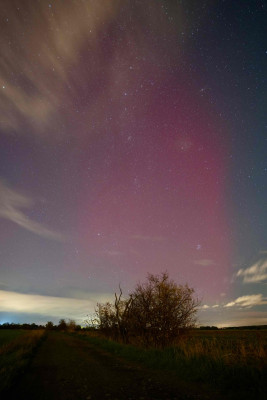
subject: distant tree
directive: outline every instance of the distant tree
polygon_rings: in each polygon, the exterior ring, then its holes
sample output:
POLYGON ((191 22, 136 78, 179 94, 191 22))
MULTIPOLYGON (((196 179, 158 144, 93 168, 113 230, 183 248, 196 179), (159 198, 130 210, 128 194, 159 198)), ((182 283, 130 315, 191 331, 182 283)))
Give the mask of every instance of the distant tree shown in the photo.
POLYGON ((69 319, 69 321, 67 323, 67 330, 70 331, 75 331, 77 327, 75 320, 71 319, 69 319))
POLYGON ((52 330, 56 327, 54 327, 54 323, 52 321, 48 321, 45 326, 45 329, 48 330, 52 330))
POLYGON ((60 319, 57 329, 58 327, 58 330, 65 331, 67 330, 67 324, 65 320, 66 319, 60 319))

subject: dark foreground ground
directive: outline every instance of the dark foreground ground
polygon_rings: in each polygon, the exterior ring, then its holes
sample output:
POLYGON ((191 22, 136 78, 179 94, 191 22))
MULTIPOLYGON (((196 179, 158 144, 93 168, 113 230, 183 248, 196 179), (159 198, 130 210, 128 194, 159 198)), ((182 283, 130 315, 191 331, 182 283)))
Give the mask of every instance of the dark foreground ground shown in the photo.
POLYGON ((8 399, 63 400, 106 400, 142 400, 146 400, 219 399, 218 394, 209 392, 204 386, 199 385, 194 387, 177 380, 177 376, 169 372, 158 372, 149 370, 137 365, 131 364, 121 359, 114 357, 93 345, 76 337, 52 332, 38 349, 27 371, 17 379, 3 398, 8 399))

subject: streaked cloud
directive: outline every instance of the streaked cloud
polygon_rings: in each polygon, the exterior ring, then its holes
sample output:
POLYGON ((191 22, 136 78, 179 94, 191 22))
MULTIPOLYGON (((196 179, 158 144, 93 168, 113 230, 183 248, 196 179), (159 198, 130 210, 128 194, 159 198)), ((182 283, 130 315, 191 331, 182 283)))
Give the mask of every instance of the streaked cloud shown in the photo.
POLYGON ((36 314, 54 317, 55 318, 72 318, 76 320, 84 320, 87 314, 93 313, 97 302, 104 302, 110 300, 114 296, 111 294, 98 294, 86 299, 67 298, 37 295, 33 294, 23 294, 15 292, 0 290, 0 311, 2 312, 23 313, 36 314))
POLYGON ((252 325, 267 325, 267 316, 266 311, 256 311, 253 309, 229 307, 231 308, 222 308, 218 310, 209 309, 201 311, 199 317, 199 325, 214 325, 220 328, 227 327, 247 326, 252 325))
POLYGON ((32 199, 10 188, 2 182, 0 180, 0 218, 2 218, 10 221, 29 231, 30 231, 40 236, 59 241, 63 241, 64 237, 60 232, 56 232, 33 220, 29 218, 25 214, 21 209, 29 209, 34 203, 32 199))
MULTIPOLYGON (((150 26, 150 30, 158 30, 163 31, 173 29, 173 35, 178 30, 183 31, 182 9, 177 15, 180 23, 171 29, 167 18, 158 23, 162 11, 161 4, 154 4, 153 13, 150 12, 150 2, 135 7, 120 0, 80 1, 78 6, 74 1, 52 2, 50 8, 45 1, 35 2, 33 6, 31 0, 25 0, 22 7, 17 7, 14 1, 7 2, 1 7, 2 15, 9 17, 1 24, 0 45, 1 49, 0 72, 0 127, 5 133, 27 134, 54 139, 66 134, 66 127, 75 124, 75 138, 78 130, 80 136, 95 132, 94 127, 98 125, 96 131, 99 135, 99 125, 104 116, 114 112, 113 105, 119 105, 117 120, 123 130, 128 123, 130 110, 134 107, 121 108, 122 93, 126 98, 129 91, 136 91, 136 87, 140 85, 139 69, 150 77, 158 71, 159 67, 156 62, 149 62, 148 67, 144 68, 144 59, 151 53, 151 60, 158 56, 151 49, 149 38, 143 35, 143 26, 150 26), (120 32, 116 35, 107 58, 103 58, 103 42, 108 43, 111 25, 115 19, 119 22, 120 32), (133 30, 127 29, 124 17, 127 13, 127 8, 131 12, 138 12, 137 17, 142 23, 133 30), (131 37, 134 45, 129 46, 131 37), (112 98, 112 106, 108 99, 112 98), (79 123, 82 115, 83 123, 79 123), (126 11, 121 13, 122 7, 126 11), (88 101, 91 97, 95 101, 88 101)), ((144 100, 131 111, 133 116, 143 110, 144 100)), ((180 143, 180 148, 187 149, 191 146, 190 141, 180 143)))
POLYGON ((242 277, 244 283, 258 283, 267 280, 267 259, 262 259, 257 262, 248 268, 239 270, 236 275, 238 277, 242 277))
POLYGON ((244 316, 243 314, 237 313, 231 316, 229 316, 229 308, 223 320, 223 321, 224 322, 220 321, 216 324, 219 328, 228 327, 248 326, 255 325, 266 325, 267 323, 266 312, 256 313, 254 312, 250 314, 247 310, 244 316))
POLYGON ((202 306, 199 308, 203 310, 210 309, 214 309, 220 307, 219 304, 209 305, 206 304, 202 306))
POLYGON ((240 297, 226 304, 221 303, 212 305, 205 305, 199 308, 199 312, 198 316, 199 320, 199 325, 215 325, 219 327, 236 326, 263 325, 267 325, 267 315, 266 310, 267 298, 265 298, 260 294, 256 295, 249 295, 240 297), (261 306, 257 309, 253 306, 261 306))
POLYGON ((80 2, 78 7, 75 2, 53 2, 49 8, 47 2, 40 2, 36 5, 29 0, 21 7, 17 7, 13 1, 7 2, 2 7, 2 14, 8 16, 3 23, 0 38, 1 51, 0 70, 0 126, 4 132, 12 132, 21 133, 29 131, 36 135, 51 135, 60 134, 66 116, 65 108, 77 102, 79 89, 84 87, 84 78, 88 75, 95 75, 99 56, 97 35, 104 25, 113 19, 119 5, 118 1, 111 2, 107 0, 99 2, 80 2), (80 70, 74 81, 72 72, 77 70, 77 61, 86 48, 90 56, 94 50, 94 62, 86 65, 84 69, 80 70), (51 130, 52 124, 60 129, 51 130))
POLYGON ((215 261, 211 259, 198 259, 200 260, 196 260, 195 259, 194 264, 204 266, 209 266, 216 265, 215 261))
POLYGON ((234 306, 250 308, 255 306, 267 304, 267 299, 265 296, 264 298, 262 294, 257 294, 253 295, 247 295, 239 297, 233 301, 226 304, 224 307, 234 307, 234 306))

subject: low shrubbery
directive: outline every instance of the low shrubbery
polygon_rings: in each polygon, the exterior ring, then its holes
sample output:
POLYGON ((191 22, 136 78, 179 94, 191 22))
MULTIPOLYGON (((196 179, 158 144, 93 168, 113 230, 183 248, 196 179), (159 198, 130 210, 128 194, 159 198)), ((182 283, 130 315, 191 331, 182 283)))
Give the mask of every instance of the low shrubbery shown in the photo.
POLYGON ((120 295, 115 294, 114 304, 109 302, 97 305, 96 316, 95 322, 102 334, 110 338, 128 343, 136 343, 136 340, 146 347, 152 347, 163 348, 169 346, 175 342, 191 328, 195 325, 197 309, 199 305, 199 301, 194 296, 194 290, 186 285, 179 285, 169 278, 168 272, 165 272, 160 275, 149 274, 146 282, 137 284, 133 292, 126 298, 122 300, 122 292, 120 288, 120 295))

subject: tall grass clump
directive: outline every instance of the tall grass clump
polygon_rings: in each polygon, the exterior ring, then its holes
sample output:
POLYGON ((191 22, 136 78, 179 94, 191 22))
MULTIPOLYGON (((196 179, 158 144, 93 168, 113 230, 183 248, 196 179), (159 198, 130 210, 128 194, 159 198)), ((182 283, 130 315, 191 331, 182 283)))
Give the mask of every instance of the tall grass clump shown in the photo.
POLYGON ((226 391, 230 391, 238 389, 246 392, 252 390, 254 394, 259 393, 263 393, 266 389, 267 356, 266 337, 266 333, 259 335, 234 332, 229 335, 219 332, 216 334, 204 337, 193 335, 182 341, 176 346, 168 350, 170 353, 170 358, 174 358, 178 360, 183 360, 187 371, 198 380, 206 379, 216 385, 218 385, 226 391))
POLYGON ((34 351, 38 345, 44 337, 44 331, 42 330, 34 331, 29 331, 16 337, 14 340, 7 342, 0 347, 0 393, 4 390, 8 388, 11 384, 15 376, 25 368, 28 364, 34 351))

